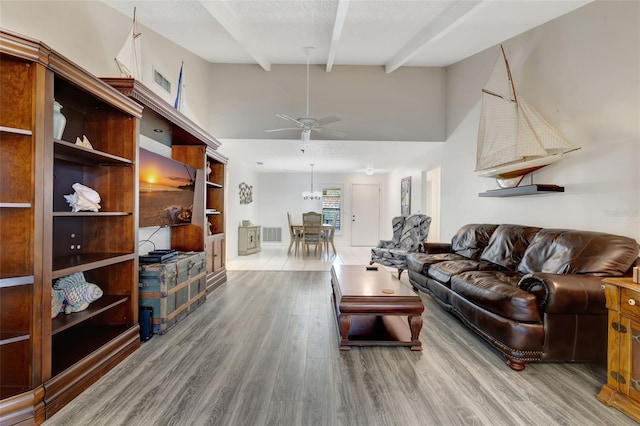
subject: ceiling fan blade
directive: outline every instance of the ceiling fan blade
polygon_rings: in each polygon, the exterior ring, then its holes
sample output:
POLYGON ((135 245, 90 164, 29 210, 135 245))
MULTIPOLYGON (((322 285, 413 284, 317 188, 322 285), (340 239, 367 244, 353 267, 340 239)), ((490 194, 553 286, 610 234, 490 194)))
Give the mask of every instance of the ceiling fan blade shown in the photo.
POLYGON ((275 132, 282 131, 295 130, 299 130, 299 128, 297 127, 290 127, 288 128, 283 128, 273 129, 265 130, 265 132, 275 132))
POLYGON ((325 125, 337 122, 342 120, 338 117, 334 116, 329 116, 331 117, 327 117, 317 120, 317 123, 320 125, 325 125))
POLYGON ((276 114, 276 116, 282 119, 292 121, 296 123, 301 126, 305 125, 296 119, 291 117, 284 114, 276 114))

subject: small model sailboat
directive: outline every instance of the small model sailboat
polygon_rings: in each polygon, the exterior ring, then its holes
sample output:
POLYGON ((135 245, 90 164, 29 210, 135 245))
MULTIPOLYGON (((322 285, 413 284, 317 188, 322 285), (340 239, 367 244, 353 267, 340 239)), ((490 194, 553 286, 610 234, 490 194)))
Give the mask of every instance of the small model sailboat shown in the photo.
POLYGON ((478 134, 476 172, 480 172, 478 176, 495 178, 500 187, 507 188, 518 186, 525 175, 560 160, 565 153, 579 149, 566 140, 517 94, 507 59, 501 45, 499 56, 491 76, 482 90, 482 107, 478 134))
POLYGON ((133 22, 131 30, 124 44, 115 58, 114 58, 119 69, 122 77, 134 78, 135 79, 141 81, 142 75, 139 38, 141 33, 137 31, 136 8, 134 8, 133 17, 133 22))

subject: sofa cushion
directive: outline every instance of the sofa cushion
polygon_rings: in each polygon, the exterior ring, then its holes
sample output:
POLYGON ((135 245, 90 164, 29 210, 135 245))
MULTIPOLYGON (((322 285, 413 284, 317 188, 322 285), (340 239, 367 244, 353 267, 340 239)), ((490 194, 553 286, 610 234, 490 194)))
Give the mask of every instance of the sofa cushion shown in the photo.
POLYGON ((530 322, 540 322, 540 317, 536 297, 532 294, 519 288, 517 284, 522 275, 516 272, 508 272, 472 271, 455 275, 451 280, 451 290, 467 300, 487 310, 503 317, 517 321, 530 322))
POLYGON ((525 252, 517 270, 522 273, 542 272, 556 274, 589 274, 599 276, 620 276, 625 274, 638 256, 638 245, 635 240, 622 236, 595 232, 559 229, 543 229, 538 232, 525 252))
POLYGON ((501 266, 487 262, 469 259, 464 258, 460 260, 445 261, 431 265, 427 271, 427 276, 440 282, 448 286, 450 286, 451 277, 458 274, 469 271, 489 271, 501 269, 503 268, 501 266))
POLYGON ((427 271, 430 265, 441 262, 451 260, 456 260, 467 259, 459 254, 451 253, 442 253, 430 254, 414 252, 408 252, 406 258, 408 270, 412 270, 421 274, 427 276, 427 271))
POLYGON ((471 259, 479 259, 482 252, 487 245, 493 232, 494 232, 498 225, 488 224, 469 224, 460 228, 452 238, 451 247, 452 252, 456 253, 471 259))
POLYGON ((489 262, 500 265, 508 270, 515 271, 531 241, 541 228, 506 224, 501 224, 496 228, 491 237, 487 246, 481 254, 480 259, 489 262))

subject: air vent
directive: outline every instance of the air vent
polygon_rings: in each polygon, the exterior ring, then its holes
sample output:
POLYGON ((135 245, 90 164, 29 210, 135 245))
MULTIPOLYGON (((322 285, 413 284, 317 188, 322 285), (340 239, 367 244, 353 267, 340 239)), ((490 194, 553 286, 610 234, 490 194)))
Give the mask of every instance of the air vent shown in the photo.
POLYGON ((263 235, 262 241, 265 242, 281 242, 282 240, 282 228, 280 227, 262 227, 263 235))
POLYGON ((156 84, 157 84, 169 93, 171 93, 171 82, 166 78, 159 72, 154 68, 153 71, 153 79, 156 84))

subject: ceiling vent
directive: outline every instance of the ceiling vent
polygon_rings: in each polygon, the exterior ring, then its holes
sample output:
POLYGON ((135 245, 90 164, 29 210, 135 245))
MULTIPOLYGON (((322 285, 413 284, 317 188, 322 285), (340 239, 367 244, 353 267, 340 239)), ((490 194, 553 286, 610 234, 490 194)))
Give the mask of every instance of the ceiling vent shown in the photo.
POLYGON ((157 84, 169 93, 171 93, 171 82, 166 78, 159 72, 154 68, 153 69, 153 79, 156 84, 157 84))

